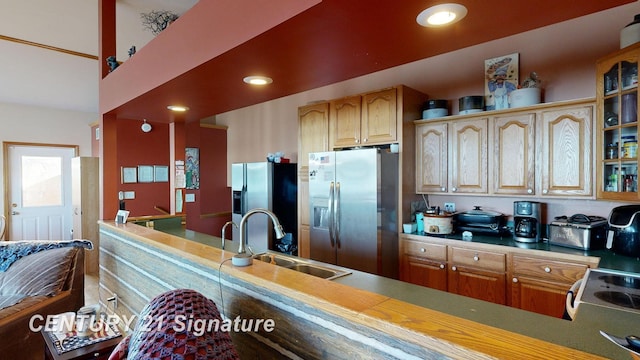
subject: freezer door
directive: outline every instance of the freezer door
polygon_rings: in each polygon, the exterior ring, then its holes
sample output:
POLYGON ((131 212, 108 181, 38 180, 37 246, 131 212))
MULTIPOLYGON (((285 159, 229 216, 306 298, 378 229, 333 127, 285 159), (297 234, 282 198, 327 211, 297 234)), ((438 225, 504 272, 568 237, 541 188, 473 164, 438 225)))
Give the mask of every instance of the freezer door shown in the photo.
POLYGON ((378 244, 378 149, 362 149, 336 152, 336 185, 335 201, 337 205, 336 241, 337 249, 337 265, 377 274, 378 244))
POLYGON ((310 258, 316 260, 332 264, 336 264, 336 251, 335 244, 332 238, 332 227, 334 223, 332 216, 333 204, 334 204, 332 195, 335 188, 335 152, 309 153, 309 179, 310 233, 310 258))
MULTIPOLYGON (((245 203, 246 183, 246 163, 235 163, 231 165, 232 205, 232 221, 239 225, 242 217, 246 211, 243 208, 245 203)), ((238 241, 239 237, 239 230, 232 226, 232 239, 233 243, 229 245, 231 249, 236 249, 239 245, 238 241)))
MULTIPOLYGON (((246 163, 246 200, 245 213, 250 210, 257 208, 272 209, 273 169, 273 164, 266 162, 259 162, 255 163, 246 163)), ((254 214, 248 219, 246 229, 247 229, 248 243, 255 252, 262 252, 268 250, 273 234, 273 228, 270 220, 266 214, 254 214)))
MULTIPOLYGON (((250 209, 259 208, 271 209, 273 169, 272 164, 265 162, 259 162, 253 163, 232 164, 232 197, 234 208, 232 212, 232 220, 239 226, 242 218, 250 209)), ((248 239, 248 243, 254 251, 266 251, 269 247, 269 241, 270 237, 273 232, 268 217, 263 214, 255 214, 248 219, 245 228, 245 239, 248 239)), ((233 228, 233 242, 238 245, 239 237, 239 229, 233 228)))

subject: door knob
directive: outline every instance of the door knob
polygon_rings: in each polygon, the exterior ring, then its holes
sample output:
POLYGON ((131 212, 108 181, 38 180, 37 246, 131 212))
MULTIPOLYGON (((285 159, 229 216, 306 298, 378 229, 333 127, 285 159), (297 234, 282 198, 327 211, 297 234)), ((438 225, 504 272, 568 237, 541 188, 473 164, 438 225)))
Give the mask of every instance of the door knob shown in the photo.
POLYGON ((12 210, 11 215, 19 215, 19 212, 15 211, 13 211, 12 210))

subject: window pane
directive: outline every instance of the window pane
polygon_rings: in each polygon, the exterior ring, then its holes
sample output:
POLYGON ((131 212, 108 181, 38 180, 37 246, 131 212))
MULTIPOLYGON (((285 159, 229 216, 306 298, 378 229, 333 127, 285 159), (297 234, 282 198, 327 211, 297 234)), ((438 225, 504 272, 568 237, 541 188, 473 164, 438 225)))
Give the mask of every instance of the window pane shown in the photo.
POLYGON ((63 205, 62 186, 62 158, 57 157, 22 156, 22 199, 23 207, 58 206, 63 205))

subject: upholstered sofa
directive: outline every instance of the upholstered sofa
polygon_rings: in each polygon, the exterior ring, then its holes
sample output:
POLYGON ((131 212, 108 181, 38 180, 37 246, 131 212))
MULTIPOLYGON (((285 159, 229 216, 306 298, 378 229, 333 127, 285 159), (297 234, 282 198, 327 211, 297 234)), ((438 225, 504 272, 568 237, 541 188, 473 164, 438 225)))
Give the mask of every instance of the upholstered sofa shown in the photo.
POLYGON ((44 325, 47 316, 77 310, 84 305, 84 250, 93 248, 89 241, 59 241, 55 242, 29 241, 0 241, 0 358, 7 356, 18 359, 44 359, 44 345, 41 333, 32 331, 32 328, 44 325), (32 320, 33 315, 40 315, 32 320))

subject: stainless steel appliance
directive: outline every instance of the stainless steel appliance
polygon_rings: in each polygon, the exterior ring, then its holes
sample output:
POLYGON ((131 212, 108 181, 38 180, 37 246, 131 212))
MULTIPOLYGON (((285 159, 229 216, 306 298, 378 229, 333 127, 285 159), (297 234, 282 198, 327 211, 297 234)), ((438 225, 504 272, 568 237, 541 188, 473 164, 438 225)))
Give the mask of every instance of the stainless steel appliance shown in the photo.
POLYGON ((541 203, 529 201, 516 201, 514 204, 514 229, 513 238, 517 241, 527 243, 532 243, 539 242, 541 238, 541 203))
POLYGON ((506 216, 498 212, 488 210, 484 210, 479 206, 475 206, 473 210, 456 213, 454 216, 454 223, 456 232, 460 232, 469 231, 473 233, 492 235, 500 235, 509 234, 509 230, 506 224, 506 216))
MULTIPOLYGON (((264 215, 251 216, 247 221, 245 229, 245 238, 254 251, 274 250, 291 254, 297 255, 297 165, 292 163, 254 162, 256 163, 236 163, 231 165, 232 177, 232 221, 239 225, 242 218, 248 211, 257 208, 263 208, 269 210, 275 214, 280 222, 286 234, 283 239, 275 240, 273 226, 268 216, 264 215)), ((237 245, 240 237, 239 229, 233 227, 232 239, 237 245)))
POLYGON ((368 148, 364 149, 314 153, 309 154, 310 240, 310 255, 311 259, 384 276, 396 278, 398 269, 398 226, 397 222, 398 190, 398 154, 389 152, 385 149, 368 148))
POLYGON ((606 247, 613 250, 616 253, 627 256, 640 257, 640 205, 627 205, 614 208, 610 213, 608 221, 609 229, 607 236, 607 242, 606 247))
POLYGON ((593 269, 589 268, 586 272, 583 278, 574 284, 568 294, 566 303, 568 315, 573 319, 581 303, 585 303, 615 309, 637 313, 640 313, 640 274, 607 269, 593 269))
POLYGON ((550 244, 586 250, 594 250, 603 249, 605 245, 607 220, 603 217, 597 216, 589 216, 582 214, 576 214, 570 217, 560 217, 551 222, 549 226, 549 242, 550 244))

